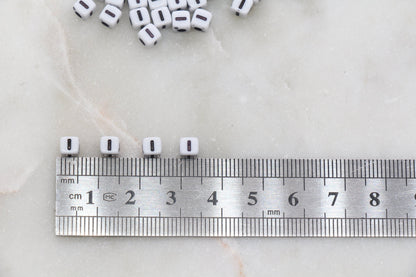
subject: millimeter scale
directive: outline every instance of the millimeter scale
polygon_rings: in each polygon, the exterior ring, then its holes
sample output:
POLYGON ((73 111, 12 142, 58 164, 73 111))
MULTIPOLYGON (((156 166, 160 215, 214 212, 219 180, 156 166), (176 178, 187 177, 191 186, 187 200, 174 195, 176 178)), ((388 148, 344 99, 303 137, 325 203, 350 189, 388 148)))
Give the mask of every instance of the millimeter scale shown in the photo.
POLYGON ((56 236, 117 236, 158 237, 392 237, 416 237, 416 160, 360 160, 288 159, 246 159, 166 158, 66 157, 58 157, 56 161, 56 236))

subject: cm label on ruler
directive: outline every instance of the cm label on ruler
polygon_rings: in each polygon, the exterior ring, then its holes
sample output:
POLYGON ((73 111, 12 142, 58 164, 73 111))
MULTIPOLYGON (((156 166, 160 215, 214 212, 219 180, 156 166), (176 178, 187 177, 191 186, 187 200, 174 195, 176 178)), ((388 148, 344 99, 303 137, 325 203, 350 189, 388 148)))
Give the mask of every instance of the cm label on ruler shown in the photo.
POLYGON ((416 185, 413 161, 315 160, 186 159, 171 159, 149 158, 140 159, 118 158, 57 158, 57 217, 106 217, 113 218, 125 217, 138 219, 142 218, 178 218, 253 219, 265 222, 270 219, 320 219, 324 220, 332 218, 349 219, 412 219, 416 217, 416 185))

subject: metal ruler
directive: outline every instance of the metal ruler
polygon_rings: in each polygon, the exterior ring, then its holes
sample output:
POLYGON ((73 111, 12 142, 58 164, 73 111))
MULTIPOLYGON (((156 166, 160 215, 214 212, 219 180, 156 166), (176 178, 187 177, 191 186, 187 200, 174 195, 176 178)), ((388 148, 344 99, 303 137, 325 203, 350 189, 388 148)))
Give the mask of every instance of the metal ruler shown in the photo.
POLYGON ((56 159, 56 234, 62 236, 214 237, 416 237, 416 183, 415 160, 352 160, 224 159, 120 158, 65 157, 56 159))

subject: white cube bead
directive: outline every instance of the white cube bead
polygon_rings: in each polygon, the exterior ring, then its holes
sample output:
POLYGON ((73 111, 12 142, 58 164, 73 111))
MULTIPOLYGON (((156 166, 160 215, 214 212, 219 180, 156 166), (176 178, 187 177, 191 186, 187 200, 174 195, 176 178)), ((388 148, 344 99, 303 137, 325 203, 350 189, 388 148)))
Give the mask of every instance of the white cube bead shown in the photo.
POLYGON ((158 41, 159 41, 161 37, 161 33, 160 32, 155 25, 151 24, 148 24, 139 31, 138 34, 139 39, 142 44, 149 47, 152 46, 156 45, 158 41))
POLYGON ((146 0, 128 0, 128 4, 130 9, 135 9, 145 7, 149 6, 148 5, 148 1, 146 0))
POLYGON ((202 9, 198 9, 194 12, 193 17, 191 22, 191 26, 195 29, 201 31, 205 31, 209 28, 210 22, 211 24, 212 15, 209 11, 202 9))
POLYGON ((199 151, 199 143, 198 138, 194 137, 184 137, 180 139, 180 155, 185 156, 194 156, 198 155, 199 151))
POLYGON ((151 23, 151 21, 149 13, 147 8, 143 7, 143 8, 134 9, 130 11, 129 15, 130 19, 130 22, 133 28, 136 29, 140 28, 150 23, 151 23))
POLYGON ((100 150, 102 154, 107 155, 115 155, 119 154, 120 148, 119 138, 118 137, 110 136, 103 136, 105 137, 101 137, 100 144, 100 150))
POLYGON ((254 4, 253 0, 233 0, 232 7, 231 6, 232 11, 234 11, 237 16, 241 16, 239 15, 245 16, 249 13, 254 4))
POLYGON ((116 26, 117 25, 122 14, 121 10, 116 7, 112 5, 106 5, 106 6, 101 13, 99 17, 103 25, 108 26, 106 27, 112 28, 116 26))
POLYGON ((96 6, 95 2, 92 0, 79 0, 74 4, 73 9, 78 16, 84 20, 88 18, 92 15, 94 10, 95 10, 96 6))
POLYGON ((167 0, 148 0, 148 5, 151 10, 163 7, 166 7, 167 5, 167 0))
POLYGON ((170 10, 170 11, 174 11, 184 9, 186 9, 188 4, 187 5, 187 0, 168 0, 168 6, 170 10))
POLYGON ((207 5, 207 0, 187 0, 190 12, 191 11, 193 11, 199 8, 204 7, 207 5))
POLYGON ((144 139, 143 140, 143 152, 145 156, 149 156, 160 155, 162 152, 162 142, 160 137, 149 137, 144 139))
POLYGON ((158 8, 151 11, 151 15, 153 22, 154 25, 158 28, 166 28, 166 27, 171 25, 172 21, 171 14, 168 8, 166 7, 160 7, 162 8, 158 8))
POLYGON ((120 9, 122 9, 124 5, 125 0, 105 0, 105 4, 109 4, 117 7, 120 9))
POLYGON ((62 155, 78 155, 79 153, 80 146, 78 137, 62 137, 60 140, 60 151, 62 155))
POLYGON ((172 27, 174 31, 183 32, 189 31, 191 26, 190 15, 189 11, 174 11, 172 14, 172 27))

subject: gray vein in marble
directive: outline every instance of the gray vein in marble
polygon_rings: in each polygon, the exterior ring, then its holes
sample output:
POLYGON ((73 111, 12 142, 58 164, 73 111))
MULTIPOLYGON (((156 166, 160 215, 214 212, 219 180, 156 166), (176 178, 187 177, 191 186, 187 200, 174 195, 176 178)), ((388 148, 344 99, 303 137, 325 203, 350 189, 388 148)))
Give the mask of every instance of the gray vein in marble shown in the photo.
POLYGON ((44 75, 46 80, 52 83, 72 101, 76 104, 81 106, 89 116, 91 121, 103 135, 104 133, 99 122, 106 124, 119 136, 123 139, 127 139, 129 143, 133 143, 137 144, 138 140, 132 135, 128 133, 126 129, 121 128, 115 124, 113 120, 104 114, 104 112, 97 107, 94 103, 87 98, 82 88, 80 88, 74 76, 68 51, 66 34, 61 22, 50 9, 49 5, 45 4, 44 0, 39 0, 48 12, 48 16, 52 19, 55 27, 59 45, 60 45, 61 55, 62 59, 60 64, 64 67, 64 71, 60 76, 67 85, 59 83, 55 80, 50 78, 46 75, 44 75))

